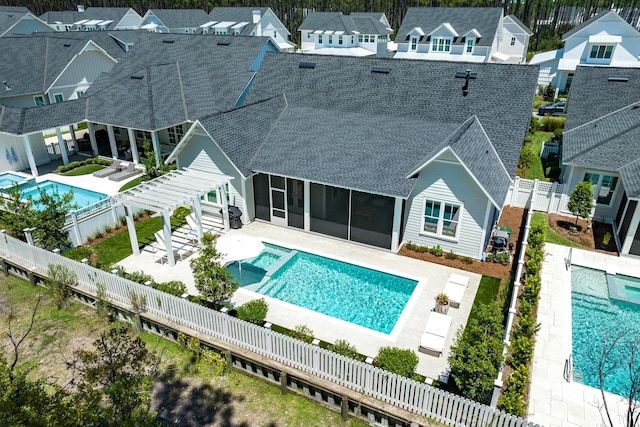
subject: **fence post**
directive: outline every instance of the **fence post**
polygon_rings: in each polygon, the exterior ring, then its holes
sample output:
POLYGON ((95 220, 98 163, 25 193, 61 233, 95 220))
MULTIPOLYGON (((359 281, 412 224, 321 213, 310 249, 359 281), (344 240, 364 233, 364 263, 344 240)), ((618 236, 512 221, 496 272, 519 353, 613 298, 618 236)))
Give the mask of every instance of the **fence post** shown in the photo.
POLYGON ((552 209, 552 206, 556 203, 554 203, 556 196, 557 186, 558 186, 557 182, 554 182, 551 187, 549 199, 548 203, 547 213, 551 213, 552 209))
POLYGON ((232 370, 233 364, 231 351, 227 351, 223 354, 225 354, 226 366, 226 370, 229 372, 233 371, 232 370))
POLYGON ((34 246, 34 242, 32 234, 32 231, 36 228, 27 228, 23 229, 23 231, 25 234, 26 239, 27 243, 31 246, 34 246))
POLYGON ((341 398, 341 419, 345 422, 348 418, 348 397, 344 395, 341 398))
POLYGON ((517 198, 518 191, 520 182, 520 178, 516 176, 514 181, 512 194, 511 197, 511 201, 510 205, 512 206, 516 206, 517 198))
POLYGON ((281 371, 280 374, 280 386, 281 394, 287 394, 288 390, 287 383, 287 373, 283 371, 281 371))
POLYGON ((78 219, 76 210, 72 210, 68 213, 70 213, 72 221, 74 231, 76 236, 76 240, 78 243, 78 245, 81 245, 84 241, 82 238, 79 227, 78 219))

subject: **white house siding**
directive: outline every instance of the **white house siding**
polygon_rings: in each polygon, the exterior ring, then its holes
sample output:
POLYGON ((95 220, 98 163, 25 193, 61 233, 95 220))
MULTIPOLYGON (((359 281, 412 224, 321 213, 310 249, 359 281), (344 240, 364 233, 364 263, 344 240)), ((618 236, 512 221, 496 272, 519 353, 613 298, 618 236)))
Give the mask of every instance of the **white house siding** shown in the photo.
POLYGON ((599 221, 603 219, 608 223, 615 217, 619 204, 622 198, 623 190, 623 186, 620 178, 617 172, 599 170, 574 166, 568 166, 564 174, 566 178, 565 187, 566 191, 560 202, 560 212, 571 216, 567 206, 569 195, 575 188, 576 185, 584 179, 585 173, 597 173, 601 175, 618 176, 618 180, 615 192, 612 198, 611 204, 609 206, 597 204, 594 213, 594 218, 599 221))
POLYGON ((453 161, 443 161, 447 156, 442 156, 437 160, 433 161, 421 171, 416 183, 414 189, 407 202, 406 225, 403 240, 430 247, 440 245, 445 252, 452 251, 460 255, 468 256, 480 259, 484 245, 483 236, 483 228, 486 221, 487 206, 488 198, 461 164, 453 161), (463 204, 461 215, 459 237, 457 242, 442 239, 421 234, 425 199, 463 204))
POLYGON ((505 54, 509 55, 510 57, 517 58, 522 62, 525 58, 525 54, 528 47, 528 36, 522 32, 522 30, 519 26, 506 17, 503 21, 503 25, 502 36, 498 46, 498 51, 505 54), (511 46, 511 41, 512 37, 515 37, 515 45, 511 46))
POLYGON ((286 28, 282 24, 276 16, 269 10, 263 15, 263 16, 260 22, 260 26, 262 30, 262 35, 272 37, 277 43, 281 43, 288 42, 288 36, 286 28), (276 34, 274 38, 274 30, 276 34))
POLYGON ((49 91, 52 100, 55 93, 62 93, 65 101, 79 98, 76 91, 86 91, 98 76, 102 73, 108 73, 117 62, 110 58, 100 51, 92 48, 88 48, 73 59, 69 65, 58 78, 49 91))
MULTIPOLYGON (((34 95, 25 95, 21 96, 17 96, 8 98, 3 98, 0 102, 4 105, 15 107, 19 107, 23 108, 33 107, 35 106, 34 95)), ((48 98, 43 94, 39 94, 39 96, 42 96, 44 100, 48 103, 48 98)))
POLYGON ((122 19, 118 22, 116 27, 113 29, 122 30, 133 29, 137 29, 140 23, 142 18, 134 10, 129 10, 122 19))
POLYGON ((17 171, 27 169, 30 167, 29 166, 23 143, 21 137, 11 136, 13 135, 0 134, 0 172, 11 171, 17 171), (17 162, 11 157, 12 149, 17 157, 17 162), (8 151, 9 156, 5 155, 8 151))
POLYGON ((557 81, 558 67, 558 59, 557 59, 540 64, 540 68, 538 80, 538 86, 547 86, 550 82, 554 87, 558 87, 557 81))
POLYGON ((182 151, 178 154, 177 161, 177 168, 193 167, 199 169, 228 175, 233 177, 230 183, 229 193, 229 204, 237 206, 243 212, 242 221, 247 223, 253 216, 249 215, 244 197, 242 191, 242 182, 243 178, 233 165, 216 145, 212 142, 211 138, 206 135, 196 133, 188 142, 182 151))

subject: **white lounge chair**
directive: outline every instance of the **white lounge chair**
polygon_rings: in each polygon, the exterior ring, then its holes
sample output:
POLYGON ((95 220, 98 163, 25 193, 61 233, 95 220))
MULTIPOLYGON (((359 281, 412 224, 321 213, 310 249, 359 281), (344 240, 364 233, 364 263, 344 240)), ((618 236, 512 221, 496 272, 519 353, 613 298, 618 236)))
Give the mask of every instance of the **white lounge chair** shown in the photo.
POLYGON ((109 176, 109 180, 114 181, 121 181, 136 175, 140 173, 135 168, 135 164, 131 163, 129 163, 125 168, 114 174, 109 176))
POLYGON ((93 173, 93 177, 101 178, 109 176, 114 174, 120 172, 122 168, 120 160, 115 160, 111 165, 105 168, 99 170, 93 173))
MULTIPOLYGON (((165 242, 164 237, 161 232, 155 232, 154 235, 159 246, 159 247, 152 246, 153 250, 154 257, 159 259, 160 263, 164 263, 164 260, 167 259, 167 255, 166 246, 165 242)), ((173 247, 174 256, 181 260, 187 257, 193 253, 192 248, 186 245, 179 245, 173 247)))
POLYGON ((447 336, 452 322, 452 317, 442 314, 434 312, 431 312, 423 335, 419 347, 419 351, 438 357, 442 354, 447 336))
MULTIPOLYGON (((190 229, 195 236, 197 236, 197 221, 194 213, 190 213, 186 218, 187 224, 190 229)), ((203 234, 206 233, 220 234, 219 232, 219 228, 214 227, 206 224, 202 220, 202 230, 203 234)))
POLYGON ((461 302, 465 292, 468 286, 469 278, 465 276, 455 273, 451 274, 443 291, 443 293, 447 295, 449 299, 449 303, 452 308, 458 308, 461 302))

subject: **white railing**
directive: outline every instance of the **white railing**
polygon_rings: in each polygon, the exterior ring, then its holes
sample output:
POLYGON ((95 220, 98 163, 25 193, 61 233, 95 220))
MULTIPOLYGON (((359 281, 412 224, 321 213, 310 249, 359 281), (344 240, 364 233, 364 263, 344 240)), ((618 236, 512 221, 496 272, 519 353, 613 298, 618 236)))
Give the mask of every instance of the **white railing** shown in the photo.
POLYGON ((167 327, 179 325, 192 329, 220 341, 228 343, 312 375, 375 398, 398 407, 436 420, 447 425, 457 426, 532 427, 539 426, 534 423, 422 383, 390 373, 368 364, 351 359, 259 326, 248 323, 216 311, 136 283, 92 267, 27 244, 4 234, 0 234, 0 256, 27 267, 41 275, 45 275, 50 264, 61 264, 76 272, 78 286, 95 294, 98 282, 104 284, 108 299, 128 305, 130 292, 146 297, 147 306, 146 311, 164 320, 167 327))
POLYGON ((79 221, 89 216, 94 214, 99 211, 105 210, 111 208, 111 198, 106 198, 94 203, 72 211, 66 214, 65 219, 65 225, 70 225, 73 221, 72 218, 74 212, 77 219, 79 221))

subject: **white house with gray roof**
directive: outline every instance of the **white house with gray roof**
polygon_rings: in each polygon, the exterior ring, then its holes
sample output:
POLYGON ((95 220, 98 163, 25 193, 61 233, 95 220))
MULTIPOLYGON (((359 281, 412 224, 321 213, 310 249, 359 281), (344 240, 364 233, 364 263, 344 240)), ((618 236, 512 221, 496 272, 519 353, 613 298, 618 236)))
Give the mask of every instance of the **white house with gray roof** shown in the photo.
POLYGON ((530 119, 531 97, 522 94, 535 92, 536 67, 513 65, 476 64, 321 56, 267 54, 252 84, 244 105, 233 110, 199 118, 168 158, 180 168, 195 167, 232 177, 228 191, 211 196, 220 206, 220 198, 242 210, 244 221, 259 220, 395 251, 405 242, 410 241, 431 247, 438 245, 445 250, 478 259, 482 257, 492 227, 498 218, 517 164, 519 149, 530 119), (504 81, 511 82, 503 99, 485 103, 492 92, 505 90, 504 81), (474 70, 469 79, 456 77, 466 67, 474 70))
POLYGON ((138 29, 140 23, 142 18, 134 9, 127 7, 91 7, 85 8, 79 5, 77 11, 49 11, 40 16, 43 21, 47 22, 50 27, 57 31, 98 31, 127 30, 138 29))
POLYGON ((149 9, 142 18, 139 24, 138 28, 149 32, 164 33, 195 34, 199 32, 201 26, 210 20, 205 11, 198 9, 149 9))
POLYGON ((209 15, 210 20, 206 23, 200 26, 203 34, 227 35, 266 36, 271 37, 281 50, 287 52, 292 52, 296 46, 289 41, 290 33, 286 27, 276 15, 270 7, 214 7, 209 15))
POLYGON ((503 16, 503 8, 477 7, 409 7, 395 38, 397 52, 393 58, 408 59, 424 59, 449 61, 480 62, 520 63, 525 62, 529 39, 533 33, 513 15, 503 16))
POLYGON ((563 173, 566 191, 562 204, 567 214, 566 201, 578 182, 587 181, 593 183, 595 207, 594 220, 604 220, 613 225, 620 254, 640 256, 640 159, 640 68, 587 67, 579 66, 576 71, 569 99, 566 124, 563 139, 562 161, 565 169, 563 173), (598 101, 594 109, 594 99, 598 101))
POLYGON ((530 60, 531 64, 540 66, 540 74, 538 80, 540 87, 550 84, 562 92, 569 92, 577 66, 640 67, 640 33, 613 10, 605 10, 563 35, 562 40, 564 44, 564 48, 537 54, 530 60))
POLYGON ((373 55, 386 56, 389 48, 390 35, 394 33, 384 13, 376 13, 354 12, 348 15, 344 15, 340 12, 310 12, 298 29, 301 34, 301 53, 350 56, 368 56, 373 55))
POLYGON ((51 28, 43 21, 37 17, 28 9, 24 7, 0 6, 0 37, 4 37, 16 35, 25 35, 40 32, 52 32, 55 31, 51 28))

